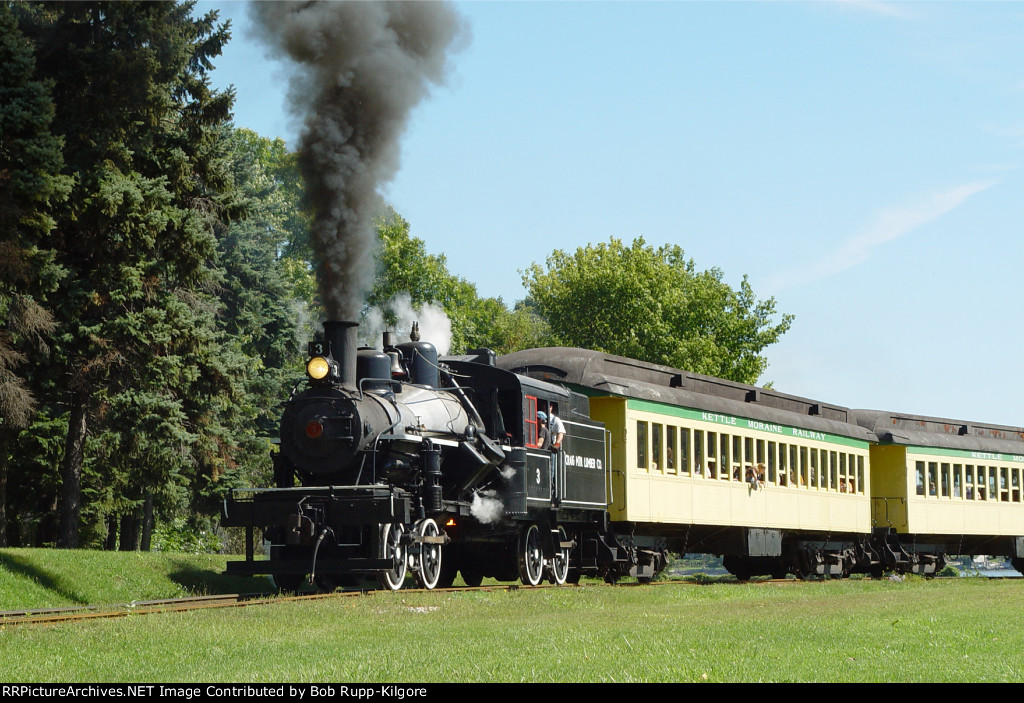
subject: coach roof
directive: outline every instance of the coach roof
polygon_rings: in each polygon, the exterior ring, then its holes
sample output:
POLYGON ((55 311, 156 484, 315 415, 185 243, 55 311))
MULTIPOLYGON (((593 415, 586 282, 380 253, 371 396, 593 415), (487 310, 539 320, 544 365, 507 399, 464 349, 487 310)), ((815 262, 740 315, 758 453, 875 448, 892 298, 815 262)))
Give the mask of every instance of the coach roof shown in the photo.
POLYGON ((640 399, 786 425, 844 436, 864 441, 873 441, 874 437, 868 430, 856 424, 846 408, 781 393, 771 390, 624 357, 576 348, 557 347, 526 350, 499 357, 496 366, 536 378, 585 388, 597 393, 640 399))

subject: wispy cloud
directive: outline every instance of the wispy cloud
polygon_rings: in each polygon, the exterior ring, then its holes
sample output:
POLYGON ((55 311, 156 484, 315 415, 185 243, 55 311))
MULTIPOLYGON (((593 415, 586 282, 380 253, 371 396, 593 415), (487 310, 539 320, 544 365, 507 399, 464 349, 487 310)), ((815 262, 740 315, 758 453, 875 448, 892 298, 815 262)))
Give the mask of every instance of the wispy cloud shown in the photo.
POLYGON ((809 264, 774 275, 768 279, 765 286, 769 294, 799 285, 829 277, 868 260, 875 248, 906 235, 917 228, 942 216, 964 203, 968 198, 995 185, 998 181, 968 183, 949 190, 934 194, 918 202, 881 211, 871 225, 849 239, 836 250, 809 264))
POLYGON ((910 19, 918 16, 908 8, 908 3, 884 2, 876 0, 834 0, 833 6, 845 9, 855 10, 904 19, 910 19))

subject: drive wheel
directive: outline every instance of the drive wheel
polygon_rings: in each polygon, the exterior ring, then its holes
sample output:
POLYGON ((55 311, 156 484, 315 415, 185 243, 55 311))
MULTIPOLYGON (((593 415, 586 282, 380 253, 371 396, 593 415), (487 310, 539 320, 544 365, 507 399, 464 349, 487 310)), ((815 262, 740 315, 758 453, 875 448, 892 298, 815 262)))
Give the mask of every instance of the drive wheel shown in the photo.
MULTIPOLYGON (((419 547, 420 556, 418 570, 415 574, 417 582, 422 588, 429 589, 435 588, 440 578, 442 566, 442 544, 420 542, 419 547)), ((439 537, 441 533, 435 521, 430 517, 418 523, 416 530, 421 537, 439 537)))
POLYGON ((541 582, 543 575, 543 556, 540 546, 539 531, 536 525, 531 525, 520 533, 519 542, 517 551, 518 557, 519 575, 524 585, 537 586, 541 582))
POLYGON ((401 589, 404 583, 407 569, 407 560, 405 547, 400 543, 404 530, 400 523, 386 523, 381 525, 380 532, 380 552, 381 558, 390 560, 392 564, 391 570, 379 573, 377 577, 379 585, 383 588, 394 591, 401 589))
MULTIPOLYGON (((550 583, 557 585, 564 585, 568 577, 570 556, 570 549, 559 547, 556 552, 550 569, 549 578, 550 583)), ((567 535, 563 527, 558 527, 558 536, 559 542, 564 542, 568 541, 567 535)))
POLYGON ((463 568, 461 571, 462 578, 466 585, 470 587, 479 587, 482 583, 483 573, 463 568))

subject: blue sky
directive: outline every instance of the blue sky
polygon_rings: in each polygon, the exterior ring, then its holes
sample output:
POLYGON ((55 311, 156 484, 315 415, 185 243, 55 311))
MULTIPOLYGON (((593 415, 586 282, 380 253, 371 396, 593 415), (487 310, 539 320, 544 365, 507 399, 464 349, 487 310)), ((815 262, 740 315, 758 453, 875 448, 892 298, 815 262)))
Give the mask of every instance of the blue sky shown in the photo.
MULTIPOLYGON (((449 80, 417 108, 403 143, 402 167, 383 194, 433 253, 446 253, 451 271, 475 283, 480 293, 512 302, 525 296, 519 271, 551 254, 613 237, 680 244, 701 268, 719 267, 734 287, 746 273, 759 297, 775 296, 780 311, 797 315, 792 330, 767 352, 770 365, 762 380, 781 390, 842 405, 1024 426, 1021 316, 1024 204, 1021 168, 1024 143, 1024 3, 1010 2, 484 2, 456 4, 469 29, 452 61, 449 80)), ((248 33, 245 3, 200 3, 199 10, 216 6, 233 21, 234 37, 212 75, 216 84, 237 89, 236 124, 293 141, 296 131, 287 116, 285 72, 248 33)))

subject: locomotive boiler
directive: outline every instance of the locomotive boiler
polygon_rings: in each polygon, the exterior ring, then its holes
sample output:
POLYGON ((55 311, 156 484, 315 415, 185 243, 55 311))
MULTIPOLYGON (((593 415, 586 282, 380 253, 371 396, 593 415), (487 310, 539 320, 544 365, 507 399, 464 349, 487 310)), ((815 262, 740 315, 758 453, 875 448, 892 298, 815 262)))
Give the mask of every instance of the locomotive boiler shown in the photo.
POLYGON ((309 343, 306 386, 286 401, 281 423, 280 451, 274 455, 274 487, 239 491, 225 502, 223 525, 246 527, 246 560, 228 564, 229 572, 245 574, 271 573, 280 589, 293 590, 309 580, 323 590, 360 585, 368 576, 392 591, 404 586, 408 572, 424 589, 450 585, 459 570, 467 583, 478 583, 485 576, 537 585, 545 577, 557 584, 585 572, 610 576, 635 570, 636 556, 605 533, 608 474, 603 427, 589 418, 586 398, 555 385, 520 376, 495 367, 493 354, 486 350, 441 361, 433 344, 419 339, 415 327, 409 341, 398 344, 386 333, 382 349, 356 348, 357 324, 331 320, 324 324, 324 340, 309 343), (543 445, 538 411, 562 414, 567 430, 563 445, 555 451, 543 445), (254 540, 260 530, 270 558, 256 559, 254 540))

